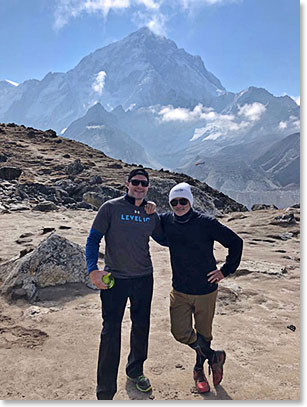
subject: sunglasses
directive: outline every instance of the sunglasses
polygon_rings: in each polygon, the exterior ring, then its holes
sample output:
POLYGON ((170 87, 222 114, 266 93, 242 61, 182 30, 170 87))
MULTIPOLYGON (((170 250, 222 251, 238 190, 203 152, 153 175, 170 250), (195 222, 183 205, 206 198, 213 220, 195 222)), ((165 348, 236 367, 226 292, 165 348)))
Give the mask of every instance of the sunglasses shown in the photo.
POLYGON ((171 206, 173 207, 177 206, 178 203, 181 203, 179 204, 183 206, 187 205, 188 201, 189 202, 188 200, 184 198, 180 198, 178 201, 178 199, 174 199, 170 201, 171 206))
POLYGON ((133 186, 137 186, 141 184, 143 188, 144 187, 148 187, 149 185, 149 181, 133 179, 134 180, 130 180, 130 182, 133 186))

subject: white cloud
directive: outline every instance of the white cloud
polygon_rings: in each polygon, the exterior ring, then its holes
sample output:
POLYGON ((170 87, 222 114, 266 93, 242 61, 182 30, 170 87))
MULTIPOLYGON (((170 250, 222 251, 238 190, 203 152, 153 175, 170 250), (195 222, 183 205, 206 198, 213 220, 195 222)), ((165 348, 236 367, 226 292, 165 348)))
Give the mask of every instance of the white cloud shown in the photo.
POLYGON ((148 27, 151 31, 158 35, 163 36, 167 36, 166 23, 168 21, 167 17, 158 9, 153 11, 151 10, 146 10, 145 12, 141 11, 136 11, 133 15, 133 20, 134 22, 139 28, 144 26, 148 27))
POLYGON ((295 132, 300 131, 300 120, 295 116, 290 116, 288 121, 281 121, 278 126, 278 127, 279 130, 283 130, 287 129, 287 132, 295 132))
MULTIPOLYGON (((171 105, 163 107, 158 113, 161 118, 162 122, 171 121, 191 121, 204 119, 205 120, 215 120, 218 116, 216 112, 214 112, 212 108, 205 108, 202 104, 198 104, 191 110, 184 108, 175 108, 171 105)), ((229 115, 225 115, 224 118, 233 117, 229 115)))
POLYGON ((280 128, 278 129, 286 129, 288 127, 286 122, 282 121, 280 122, 278 127, 280 128))
POLYGON ((174 108, 173 106, 170 106, 162 108, 158 114, 162 117, 162 121, 166 122, 169 121, 187 121, 194 120, 193 115, 193 113, 187 109, 183 108, 174 108))
POLYGON ((288 123, 288 126, 291 127, 292 125, 292 129, 295 131, 300 131, 300 121, 297 117, 293 116, 290 116, 288 123))
POLYGON ((136 0, 137 5, 138 4, 142 4, 148 9, 156 10, 159 9, 160 6, 161 5, 153 0, 136 0))
POLYGON ((100 71, 96 76, 95 82, 93 83, 92 88, 92 89, 100 95, 101 95, 104 87, 106 75, 106 72, 102 71, 100 71))
POLYGON ((96 13, 101 14, 105 18, 106 18, 110 10, 114 10, 125 9, 129 8, 131 4, 131 0, 58 0, 54 15, 55 19, 54 25, 56 29, 60 29, 67 24, 70 19, 78 16, 83 13, 93 14, 96 13))
POLYGON ((166 29, 165 24, 167 20, 167 18, 162 14, 155 14, 155 15, 148 19, 148 20, 145 24, 148 28, 156 34, 158 35, 165 36, 166 34, 166 29))
POLYGON ((265 105, 264 105, 260 103, 256 102, 252 104, 246 104, 242 106, 237 105, 239 110, 238 115, 240 116, 244 116, 249 120, 254 121, 258 121, 263 113, 264 113, 266 109, 265 105))
POLYGON ((202 7, 206 7, 219 4, 221 5, 229 3, 234 3, 244 1, 242 0, 57 0, 54 15, 54 26, 57 31, 68 23, 70 19, 75 18, 85 13, 92 14, 97 14, 106 19, 110 11, 124 11, 130 9, 134 13, 134 17, 139 17, 138 27, 143 20, 143 24, 153 30, 156 34, 165 35, 166 31, 165 23, 173 12, 179 10, 189 14, 202 7))
MULTIPOLYGON (((205 140, 213 139, 214 140, 222 136, 233 135, 253 126, 254 120, 247 121, 241 119, 238 115, 237 117, 233 114, 221 114, 216 112, 211 108, 204 107, 202 104, 198 104, 191 110, 184 108, 175 108, 171 105, 163 107, 157 112, 162 122, 178 121, 187 122, 198 121, 205 120, 205 126, 195 128, 194 133, 190 141, 194 141, 205 135, 206 135, 205 140)), ((247 107, 245 113, 253 112, 253 116, 251 113, 247 116, 254 118, 258 109, 248 110, 247 107)))

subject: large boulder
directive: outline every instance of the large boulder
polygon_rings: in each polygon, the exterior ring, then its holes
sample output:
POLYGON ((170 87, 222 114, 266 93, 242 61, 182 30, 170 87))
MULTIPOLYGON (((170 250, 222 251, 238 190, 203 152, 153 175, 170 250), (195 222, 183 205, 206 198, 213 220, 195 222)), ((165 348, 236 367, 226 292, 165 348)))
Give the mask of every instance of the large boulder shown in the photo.
POLYGON ((34 301, 40 288, 62 285, 69 283, 83 283, 89 287, 94 288, 90 281, 86 268, 86 262, 83 248, 79 245, 68 240, 56 234, 51 234, 48 238, 42 241, 35 250, 21 258, 11 260, 1 265, 0 266, 0 279, 3 283, 0 289, 0 293, 11 299, 24 298, 30 301, 34 301))
POLYGON ((123 193, 117 189, 112 187, 103 186, 99 186, 99 192, 89 191, 84 193, 83 196, 83 201, 91 205, 97 209, 105 202, 110 199, 116 198, 123 195, 123 193))

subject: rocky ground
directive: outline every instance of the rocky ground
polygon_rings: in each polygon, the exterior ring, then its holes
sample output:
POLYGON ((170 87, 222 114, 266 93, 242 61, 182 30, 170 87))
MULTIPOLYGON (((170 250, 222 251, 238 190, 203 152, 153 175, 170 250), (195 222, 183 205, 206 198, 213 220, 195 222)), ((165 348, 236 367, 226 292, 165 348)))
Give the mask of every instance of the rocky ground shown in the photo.
MULTIPOLYGON (((150 377, 153 387, 152 394, 144 395, 135 390, 125 377, 124 369, 129 347, 129 306, 124 317, 122 335, 122 356, 119 371, 117 400, 298 400, 300 396, 300 313, 299 230, 300 208, 291 208, 287 210, 270 209, 223 215, 219 220, 234 230, 244 239, 243 260, 236 274, 220 282, 217 311, 214 323, 214 348, 224 348, 227 353, 224 381, 215 389, 210 375, 211 392, 204 396, 197 393, 192 378, 194 354, 191 349, 175 341, 171 335, 168 311, 171 277, 168 250, 151 241, 151 250, 155 271, 155 281, 150 338, 149 355, 144 372, 150 377)), ((95 400, 96 365, 101 323, 99 294, 82 284, 68 284, 55 288, 45 289, 38 302, 30 303, 23 300, 8 303, 5 297, 0 297, 0 351, 1 359, 0 382, 0 398, 4 400, 95 400)), ((30 211, 16 211, 1 214, 0 238, 2 242, 0 252, 2 263, 13 257, 19 257, 21 251, 36 246, 53 232, 83 246, 94 215, 94 211, 62 209, 45 213, 30 211), (26 238, 20 237, 26 232, 31 234, 26 238)), ((226 255, 224 247, 216 245, 215 253, 218 261, 222 262, 226 255)))
MULTIPOLYGON (((84 250, 87 235, 98 207, 104 200, 121 195, 125 191, 124 182, 134 165, 129 165, 82 144, 58 136, 51 130, 45 132, 12 124, 0 124, 0 359, 0 400, 95 400, 97 354, 101 325, 100 299, 97 290, 90 289, 81 275, 85 260, 78 257, 84 250), (76 262, 77 272, 56 269, 62 285, 42 288, 34 297, 23 295, 36 288, 34 255, 47 241, 60 242, 63 237, 68 247, 77 251, 69 263, 76 262), (31 285, 20 287, 13 270, 26 273, 31 285), (15 297, 8 295, 7 287, 14 287, 15 297)), ((155 272, 155 281, 148 361, 145 366, 145 373, 150 377, 153 387, 152 394, 141 394, 126 380, 124 370, 129 348, 129 305, 124 316, 122 334, 122 356, 119 371, 117 400, 299 400, 300 394, 300 205, 285 209, 256 206, 251 211, 205 184, 182 174, 149 170, 151 181, 150 198, 157 202, 159 211, 168 209, 167 198, 170 188, 177 182, 188 181, 192 186, 196 208, 215 214, 220 221, 238 233, 244 241, 243 259, 235 275, 220 282, 218 301, 213 334, 213 348, 224 348, 227 354, 224 381, 215 389, 210 375, 211 392, 203 396, 197 393, 192 378, 194 353, 190 348, 175 341, 171 335, 168 310, 171 275, 168 250, 152 241, 150 245, 155 272)), ((224 248, 216 244, 215 255, 220 265, 227 254, 224 248)), ((100 263, 103 267, 104 246, 102 242, 100 263)), ((48 280, 48 272, 42 266, 40 270, 48 280)))

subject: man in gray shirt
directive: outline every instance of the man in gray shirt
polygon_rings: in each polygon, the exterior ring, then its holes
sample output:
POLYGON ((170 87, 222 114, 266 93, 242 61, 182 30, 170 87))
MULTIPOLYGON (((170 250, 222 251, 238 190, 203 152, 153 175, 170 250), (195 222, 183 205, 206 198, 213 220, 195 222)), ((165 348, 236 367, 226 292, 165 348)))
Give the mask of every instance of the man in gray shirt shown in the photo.
POLYGON ((88 270, 91 281, 99 288, 102 305, 103 326, 101 336, 98 360, 97 379, 97 400, 109 400, 113 398, 117 390, 117 377, 120 358, 121 338, 121 325, 128 297, 130 301, 130 316, 132 322, 130 340, 130 351, 126 368, 127 377, 136 384, 137 389, 143 392, 147 392, 151 390, 150 380, 143 375, 143 365, 147 357, 150 320, 150 313, 153 285, 153 269, 149 249, 149 238, 153 233, 158 234, 160 226, 158 214, 147 215, 145 208, 147 203, 145 199, 149 186, 149 177, 147 171, 142 168, 138 168, 131 171, 126 182, 127 193, 122 197, 107 201, 100 208, 96 216, 87 239, 86 250, 86 257, 88 270), (104 235, 106 245, 104 270, 99 270, 97 264, 98 260, 99 244, 104 235), (110 289, 102 280, 103 276, 109 273, 115 278, 115 285, 110 289))

